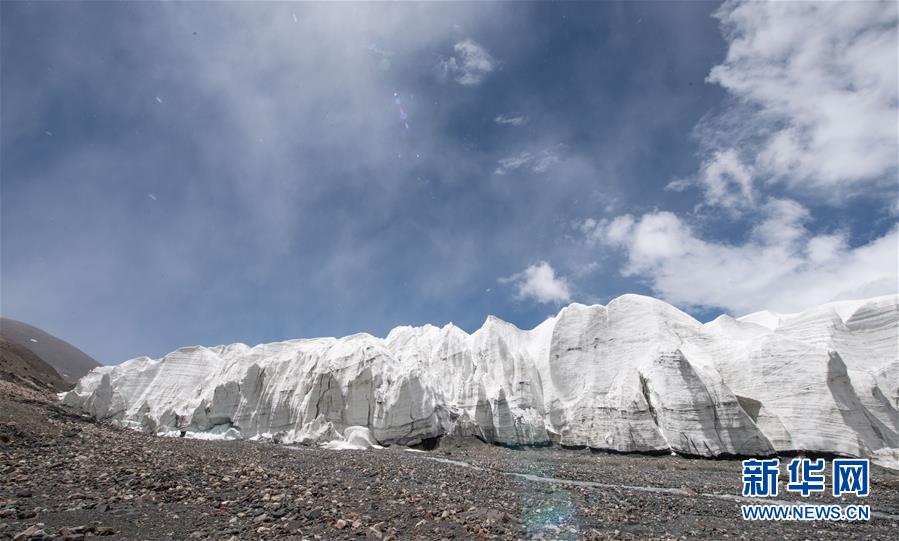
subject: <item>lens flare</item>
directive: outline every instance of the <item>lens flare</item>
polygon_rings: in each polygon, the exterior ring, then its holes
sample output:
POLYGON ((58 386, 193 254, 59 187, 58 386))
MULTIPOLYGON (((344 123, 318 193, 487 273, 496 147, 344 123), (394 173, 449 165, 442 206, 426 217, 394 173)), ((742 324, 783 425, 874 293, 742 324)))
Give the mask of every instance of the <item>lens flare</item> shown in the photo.
POLYGON ((408 121, 408 115, 403 107, 401 98, 396 91, 394 94, 394 102, 397 107, 399 114, 400 119, 403 124, 406 131, 410 131, 410 127, 408 121))

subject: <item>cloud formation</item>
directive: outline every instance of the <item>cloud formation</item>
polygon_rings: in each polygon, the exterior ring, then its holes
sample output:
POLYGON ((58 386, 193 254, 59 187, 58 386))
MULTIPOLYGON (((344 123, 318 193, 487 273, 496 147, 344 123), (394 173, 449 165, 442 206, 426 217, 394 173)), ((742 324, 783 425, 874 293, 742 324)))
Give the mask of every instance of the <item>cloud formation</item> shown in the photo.
POLYGON ((496 61, 485 48, 470 38, 454 44, 455 55, 440 61, 439 66, 440 73, 444 76, 453 78, 457 83, 467 86, 472 86, 481 83, 487 75, 495 69, 496 61))
MULTIPOLYGON (((510 6, 506 4, 302 4, 204 3, 91 5, 14 3, 4 7, 2 78, 2 304, 3 314, 44 327, 109 363, 142 354, 159 355, 184 344, 255 343, 295 337, 387 331, 392 325, 452 320, 472 330, 488 312, 529 327, 547 315, 540 302, 515 302, 511 295, 483 294, 502 276, 544 259, 556 267, 532 265, 534 285, 551 270, 548 289, 529 285, 525 270, 516 276, 526 298, 601 300, 629 291, 645 291, 642 273, 620 277, 618 252, 604 241, 589 251, 571 231, 571 220, 594 215, 611 238, 627 239, 648 209, 674 210, 695 239, 714 246, 743 246, 742 222, 707 227, 722 206, 726 217, 752 220, 771 192, 759 155, 770 130, 782 128, 763 109, 716 85, 672 86, 669 79, 701 79, 720 57, 721 35, 710 4, 654 5, 637 27, 634 8, 602 3, 510 6), (715 203, 703 206, 703 222, 683 212, 691 194, 659 190, 659 185, 688 170, 700 173, 715 203), (547 10, 560 14, 575 9, 588 41, 556 39, 572 30, 572 17, 546 17, 547 10), (699 130, 701 154, 688 136, 698 118, 722 104, 735 114, 712 114, 699 130), (610 60, 595 66, 597 49, 610 60), (611 227, 611 218, 631 213, 611 227)), ((823 219, 803 223, 817 260, 834 251, 850 252, 886 231, 875 216, 860 215, 858 208, 840 207, 831 216, 854 229, 819 232, 823 219)))
POLYGON ((770 199, 762 206, 762 217, 743 244, 703 240, 690 225, 671 212, 653 212, 637 217, 627 214, 608 220, 588 220, 580 223, 580 229, 590 241, 622 250, 628 260, 621 271, 624 276, 638 276, 646 280, 652 289, 669 302, 688 307, 722 307, 738 315, 764 309, 795 311, 833 300, 860 298, 895 293, 899 277, 897 266, 897 228, 863 246, 850 246, 846 233, 839 231, 820 234, 812 234, 806 225, 810 217, 808 210, 797 202, 787 199, 770 199))
POLYGON ((737 151, 733 149, 717 150, 703 162, 699 173, 694 180, 680 179, 670 182, 665 188, 676 191, 682 191, 694 183, 698 184, 704 193, 705 204, 711 206, 718 206, 731 211, 736 211, 752 207, 756 198, 753 182, 754 171, 751 166, 742 161, 737 151))
POLYGON ((731 96, 731 106, 723 114, 711 116, 696 129, 703 149, 703 165, 694 179, 676 181, 668 187, 681 190, 692 183, 704 193, 706 204, 736 209, 754 205, 753 192, 772 183, 782 183, 792 190, 840 204, 841 196, 876 187, 894 187, 896 167, 897 129, 897 5, 891 2, 729 2, 716 12, 728 45, 726 59, 712 69, 706 81, 720 85, 731 96))
POLYGON ((516 297, 520 299, 530 299, 540 303, 554 303, 558 304, 570 302, 571 296, 569 284, 565 278, 558 276, 552 266, 545 260, 530 266, 521 272, 505 278, 500 278, 499 282, 505 284, 513 284, 516 289, 516 297))
MULTIPOLYGON (((70 338, 107 363, 143 354, 160 355, 184 343, 255 342, 293 336, 371 330, 389 306, 383 301, 365 302, 360 299, 388 289, 375 286, 410 243, 419 245, 421 277, 408 286, 421 299, 444 295, 432 282, 448 289, 469 278, 473 267, 454 266, 433 245, 460 254, 472 249, 465 235, 440 226, 424 234, 412 227, 385 227, 385 215, 420 222, 444 219, 421 197, 422 178, 435 178, 434 170, 469 176, 470 151, 442 131, 443 121, 429 105, 451 91, 420 70, 457 34, 444 6, 304 5, 275 8, 251 4, 129 6, 49 6, 4 10, 2 149, 3 153, 2 312, 70 338), (399 89, 412 119, 425 110, 432 121, 416 123, 410 135, 399 122, 393 95, 399 89), (301 300, 331 314, 314 320, 295 308, 301 300), (359 263, 362 252, 368 262, 383 261, 378 272, 359 263), (40 160, 32 159, 18 148, 40 149, 40 160), (43 218, 40 227, 29 225, 37 208, 43 218), (28 58, 4 45, 20 42, 28 58), (244 39, 234 39, 233 28, 240 26, 244 39), (410 66, 420 67, 414 77, 406 74, 410 66), (388 229, 375 240, 370 231, 388 229), (139 332, 152 324, 155 333, 139 332)), ((486 6, 452 9, 454 21, 476 32, 486 6)), ((472 72, 485 69, 463 45, 459 56, 472 72)))
POLYGON ((697 174, 669 182, 667 190, 700 189, 702 200, 694 209, 703 211, 705 221, 729 217, 729 227, 749 223, 747 238, 739 240, 695 228, 690 218, 663 211, 581 222, 578 227, 585 240, 594 246, 618 249, 627 257, 621 275, 644 280, 657 295, 684 307, 724 308, 738 314, 766 308, 784 311, 800 310, 826 301, 896 293, 899 282, 899 234, 896 227, 862 243, 852 242, 851 230, 823 230, 800 199, 842 206, 846 196, 863 191, 895 198, 897 89, 897 6, 891 3, 753 2, 728 1, 716 13, 727 43, 726 60, 712 69, 706 81, 720 85, 729 95, 724 111, 709 115, 694 129, 700 144, 700 165, 697 174))
POLYGON ((546 148, 538 153, 523 151, 519 155, 498 160, 498 166, 494 171, 494 175, 503 175, 510 171, 519 169, 525 167, 536 173, 544 173, 556 164, 560 162, 559 151, 561 147, 559 144, 555 146, 546 148))
POLYGON ((494 118, 494 122, 501 125, 517 126, 521 126, 527 123, 529 117, 519 114, 511 114, 507 115, 503 114, 499 114, 494 118))

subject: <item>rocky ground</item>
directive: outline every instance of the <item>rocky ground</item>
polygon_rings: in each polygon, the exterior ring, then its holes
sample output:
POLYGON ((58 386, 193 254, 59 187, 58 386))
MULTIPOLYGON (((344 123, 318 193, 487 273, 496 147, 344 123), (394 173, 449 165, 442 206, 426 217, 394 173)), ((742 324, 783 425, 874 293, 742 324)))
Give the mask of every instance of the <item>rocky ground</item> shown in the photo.
MULTIPOLYGON (((740 462, 605 454, 555 449, 517 451, 473 443, 447 442, 435 451, 415 452, 400 448, 363 451, 331 451, 313 448, 289 448, 272 444, 161 438, 98 424, 56 404, 51 396, 0 381, 0 539, 80 539, 103 535, 118 539, 555 539, 899 539, 899 518, 876 518, 864 523, 744 523, 739 514, 740 503, 711 495, 737 496, 740 489, 740 462), (515 476, 507 472, 602 483, 602 487, 554 483, 515 476), (675 489, 659 493, 613 485, 675 489)), ((872 477, 872 494, 865 502, 878 511, 899 516, 899 474, 876 468, 872 477)))

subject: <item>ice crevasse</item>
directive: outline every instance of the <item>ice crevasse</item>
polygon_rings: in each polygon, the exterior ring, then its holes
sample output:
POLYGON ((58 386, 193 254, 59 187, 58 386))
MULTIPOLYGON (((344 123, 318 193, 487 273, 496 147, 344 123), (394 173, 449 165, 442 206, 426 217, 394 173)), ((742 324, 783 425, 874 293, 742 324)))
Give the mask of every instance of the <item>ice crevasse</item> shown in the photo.
POLYGON ((144 357, 94 369, 62 400, 96 417, 148 432, 224 438, 271 439, 284 443, 341 441, 349 427, 366 427, 374 444, 416 444, 446 435, 475 436, 489 442, 516 446, 554 443, 626 452, 668 452, 704 456, 738 455, 759 456, 788 451, 807 451, 866 457, 899 470, 899 295, 831 303, 796 314, 756 313, 736 319, 725 315, 704 324, 663 301, 639 295, 623 295, 604 305, 571 304, 532 330, 523 330, 492 316, 471 335, 456 326, 395 327, 384 339, 361 333, 341 338, 299 339, 250 347, 244 344, 181 348, 157 360, 144 357))

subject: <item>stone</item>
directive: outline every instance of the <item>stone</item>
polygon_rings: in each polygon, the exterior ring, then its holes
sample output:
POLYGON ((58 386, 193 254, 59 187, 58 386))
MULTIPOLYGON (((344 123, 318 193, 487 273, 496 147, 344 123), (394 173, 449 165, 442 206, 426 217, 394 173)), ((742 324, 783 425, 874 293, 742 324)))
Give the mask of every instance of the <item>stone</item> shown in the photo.
POLYGON ((13 537, 13 541, 23 541, 28 539, 34 534, 40 530, 37 526, 33 525, 20 532, 13 537))

